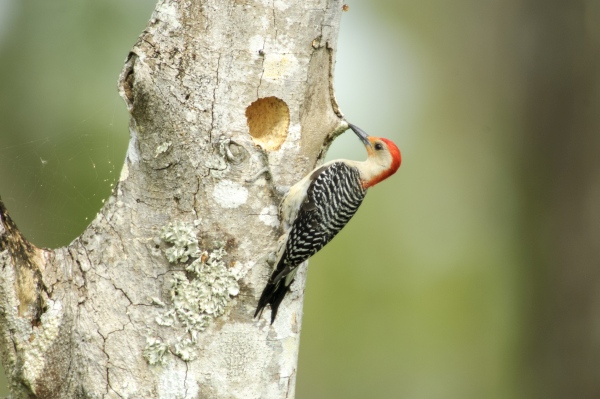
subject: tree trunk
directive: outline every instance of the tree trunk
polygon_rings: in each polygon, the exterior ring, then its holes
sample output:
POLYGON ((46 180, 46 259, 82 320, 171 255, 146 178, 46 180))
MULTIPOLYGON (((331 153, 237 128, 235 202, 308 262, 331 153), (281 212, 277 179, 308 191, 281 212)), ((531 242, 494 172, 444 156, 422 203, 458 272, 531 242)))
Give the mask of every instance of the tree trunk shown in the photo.
POLYGON ((97 397, 184 398, 293 398, 306 267, 302 268, 273 325, 269 325, 269 311, 257 320, 253 316, 257 300, 272 268, 267 261, 276 249, 280 231, 277 217, 278 187, 292 185, 323 159, 329 143, 347 127, 333 97, 332 74, 342 3, 336 0, 255 2, 214 0, 182 2, 162 0, 128 57, 118 85, 130 113, 130 143, 120 179, 101 211, 82 235, 66 247, 53 250, 36 248, 22 237, 0 202, 0 349, 13 398, 97 397))
POLYGON ((522 59, 521 70, 525 78, 525 134, 520 145, 522 150, 520 174, 524 198, 521 216, 521 238, 525 262, 525 296, 523 302, 523 322, 525 335, 522 376, 527 398, 600 398, 600 316, 600 192, 598 183, 600 179, 600 120, 598 112, 600 105, 600 53, 598 49, 599 32, 597 26, 598 9, 583 1, 555 1, 543 3, 529 0, 524 2, 527 47, 522 59))

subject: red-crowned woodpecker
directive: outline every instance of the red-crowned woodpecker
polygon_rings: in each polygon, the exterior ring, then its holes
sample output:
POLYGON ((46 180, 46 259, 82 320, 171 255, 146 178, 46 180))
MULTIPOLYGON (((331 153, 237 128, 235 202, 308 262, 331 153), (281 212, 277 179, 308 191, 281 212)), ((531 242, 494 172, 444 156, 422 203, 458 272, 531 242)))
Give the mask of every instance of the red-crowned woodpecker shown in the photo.
POLYGON ((368 154, 367 160, 363 162, 342 159, 328 162, 312 171, 300 181, 290 188, 280 204, 279 211, 284 234, 281 240, 282 244, 277 254, 277 265, 261 295, 254 317, 260 314, 268 303, 271 307, 271 324, 275 319, 278 308, 293 281, 299 265, 326 245, 350 220, 361 204, 369 188, 389 177, 397 171, 401 163, 401 155, 397 146, 391 140, 367 135, 364 131, 351 124, 347 124, 364 144, 368 154))

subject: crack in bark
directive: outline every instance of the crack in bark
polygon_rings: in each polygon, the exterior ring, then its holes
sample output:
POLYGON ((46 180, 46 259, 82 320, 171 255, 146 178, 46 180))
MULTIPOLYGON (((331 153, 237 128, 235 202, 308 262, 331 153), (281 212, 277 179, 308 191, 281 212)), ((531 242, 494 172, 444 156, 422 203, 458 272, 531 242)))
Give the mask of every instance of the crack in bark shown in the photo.
POLYGON ((146 39, 146 35, 151 35, 151 34, 148 30, 144 30, 141 36, 140 35, 140 40, 141 40, 146 43, 156 51, 157 51, 156 48, 155 44, 154 44, 150 41, 146 39))
MULTIPOLYGON (((129 305, 125 307, 127 308, 132 305, 134 305, 133 301, 131 300, 125 291, 121 288, 115 285, 114 280, 113 282, 111 278, 110 281, 115 289, 121 292, 124 296, 129 302, 129 305)), ((129 318, 129 315, 128 316, 129 318)), ((130 321, 131 323, 131 320, 130 321)))
POLYGON ((291 375, 287 377, 288 379, 287 383, 287 387, 286 398, 288 398, 290 393, 292 377, 295 373, 295 370, 293 370, 291 375))
POLYGON ((108 218, 104 213, 101 213, 102 218, 104 219, 107 224, 114 233, 114 235, 118 238, 121 245, 121 249, 123 253, 127 253, 126 248, 123 242, 122 238, 120 234, 112 224, 110 220, 108 218))
POLYGON ((98 328, 95 332, 102 338, 103 342, 101 349, 104 354, 106 357, 106 361, 105 366, 106 372, 105 374, 106 378, 106 382, 105 386, 106 390, 102 397, 105 398, 111 388, 110 385, 109 369, 108 364, 110 360, 110 357, 106 351, 106 339, 100 331, 98 328))
POLYGON ((188 396, 187 378, 188 376, 188 364, 189 363, 185 362, 186 369, 185 373, 184 382, 184 390, 185 394, 184 398, 187 398, 188 396))
POLYGON ((216 103, 216 92, 219 86, 219 76, 220 62, 222 54, 218 53, 216 73, 216 82, 213 91, 213 96, 211 106, 211 127, 208 133, 209 137, 209 143, 213 144, 213 140, 212 136, 214 128, 215 123, 215 119, 214 110, 216 103))
POLYGON ((274 39, 275 43, 277 40, 277 35, 278 35, 276 19, 275 6, 275 0, 272 0, 272 9, 273 23, 274 33, 275 31, 274 39))
POLYGON ((199 177, 196 178, 197 183, 197 187, 196 190, 193 195, 194 201, 193 205, 193 209, 196 217, 197 216, 198 216, 199 211, 198 198, 198 193, 200 192, 201 182, 201 178, 199 177))
MULTIPOLYGON (((97 332, 102 338, 103 340, 102 352, 106 355, 106 366, 105 364, 106 372, 106 380, 107 386, 105 395, 108 395, 109 390, 111 390, 120 397, 124 397, 118 393, 112 386, 110 378, 110 369, 128 370, 124 368, 119 367, 111 362, 110 356, 106 350, 106 345, 110 335, 117 332, 124 331, 127 325, 133 325, 130 316, 126 313, 127 317, 129 318, 129 322, 122 325, 122 328, 111 331, 106 334, 106 338, 98 329, 97 332)), ((128 308, 129 304, 126 308, 128 308)))
POLYGON ((262 49, 259 52, 260 55, 262 59, 261 64, 261 74, 259 79, 259 83, 257 87, 257 99, 261 97, 260 96, 259 91, 262 84, 262 82, 265 70, 264 69, 265 57, 266 55, 264 51, 266 44, 266 36, 263 41, 262 49))
POLYGON ((71 374, 71 367, 73 362, 72 357, 72 353, 69 359, 69 364, 67 368, 67 376, 69 376, 66 390, 64 391, 67 392, 71 392, 71 385, 73 378, 73 377, 71 374))

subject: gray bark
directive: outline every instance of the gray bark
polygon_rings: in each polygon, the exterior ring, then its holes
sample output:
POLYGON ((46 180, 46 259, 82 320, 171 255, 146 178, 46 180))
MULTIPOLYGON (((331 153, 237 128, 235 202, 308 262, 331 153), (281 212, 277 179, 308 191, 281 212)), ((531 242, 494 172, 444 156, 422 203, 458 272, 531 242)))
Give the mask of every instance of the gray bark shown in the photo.
POLYGON ((267 261, 276 248, 280 231, 277 216, 278 186, 290 186, 322 160, 330 142, 347 127, 333 97, 332 74, 342 3, 335 0, 309 1, 188 1, 162 0, 128 57, 118 85, 130 113, 130 143, 121 175, 110 198, 84 233, 67 247, 52 250, 36 248, 21 235, 0 202, 0 350, 13 398, 97 397, 150 398, 275 398, 294 397, 305 272, 304 265, 271 327, 267 310, 260 319, 253 319, 257 299, 272 268, 267 261))

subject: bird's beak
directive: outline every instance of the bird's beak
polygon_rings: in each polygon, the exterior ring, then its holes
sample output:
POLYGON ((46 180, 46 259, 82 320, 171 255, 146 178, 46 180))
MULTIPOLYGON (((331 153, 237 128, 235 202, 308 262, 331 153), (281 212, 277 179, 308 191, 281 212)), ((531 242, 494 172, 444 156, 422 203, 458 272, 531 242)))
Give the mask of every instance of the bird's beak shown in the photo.
POLYGON ((348 125, 359 138, 363 143, 365 146, 369 146, 370 148, 371 144, 368 139, 369 135, 361 129, 356 126, 352 124, 348 123, 348 125))

